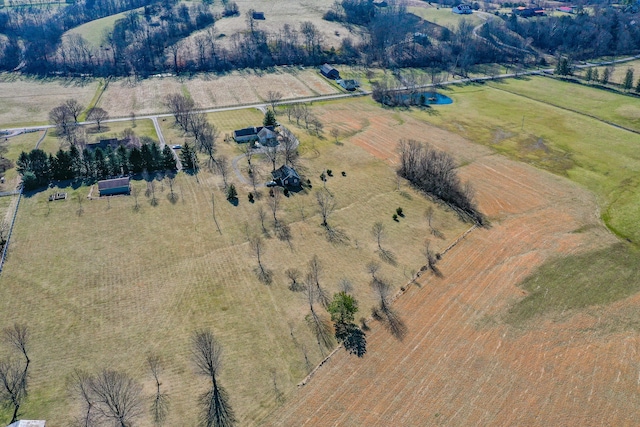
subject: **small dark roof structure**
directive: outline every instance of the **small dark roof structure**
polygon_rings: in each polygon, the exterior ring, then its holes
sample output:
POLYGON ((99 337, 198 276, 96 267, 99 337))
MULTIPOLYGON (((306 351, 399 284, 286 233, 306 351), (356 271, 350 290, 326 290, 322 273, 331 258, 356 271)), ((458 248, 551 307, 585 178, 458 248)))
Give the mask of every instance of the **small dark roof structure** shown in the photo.
POLYGON ((284 165, 279 168, 271 172, 274 181, 279 185, 284 187, 288 186, 292 187, 296 187, 300 186, 300 178, 297 172, 291 166, 284 165))
POLYGON ((104 180, 98 182, 98 188, 100 196, 110 195, 125 194, 129 194, 130 192, 129 177, 122 177, 124 178, 119 178, 104 180))
POLYGON ((90 143, 86 144, 86 148, 90 150, 94 150, 98 148, 102 150, 106 150, 109 146, 114 149, 117 148, 120 143, 118 139, 119 138, 111 138, 107 139, 103 139, 98 141, 99 142, 90 143))
POLYGON ((330 79, 338 79, 340 78, 339 71, 330 65, 326 63, 320 67, 320 73, 324 76, 330 79))
POLYGON ((358 81, 356 80, 350 79, 344 80, 340 79, 336 81, 340 86, 347 90, 352 91, 359 87, 360 86, 358 81))
POLYGON ((250 127, 241 129, 238 130, 234 130, 234 137, 241 136, 246 136, 253 135, 257 134, 256 127, 250 127))
POLYGON ((264 20, 266 19, 264 13, 265 12, 260 12, 254 11, 252 14, 252 18, 258 20, 264 20))
POLYGON ((266 128, 266 129, 274 133, 275 127, 273 126, 256 126, 236 130, 234 130, 233 134, 233 138, 238 142, 246 142, 252 139, 258 139, 258 135, 261 130, 266 128))

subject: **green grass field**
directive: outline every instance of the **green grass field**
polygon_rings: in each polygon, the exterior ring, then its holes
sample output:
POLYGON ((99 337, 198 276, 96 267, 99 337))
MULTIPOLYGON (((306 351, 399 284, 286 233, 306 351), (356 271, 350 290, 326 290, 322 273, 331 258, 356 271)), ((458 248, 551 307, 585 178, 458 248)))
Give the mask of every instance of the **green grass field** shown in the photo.
MULTIPOLYGON (((170 202, 168 181, 154 181, 158 206, 153 206, 145 194, 146 182, 134 180, 133 187, 141 190, 137 212, 134 196, 115 197, 109 200, 87 200, 88 187, 64 188, 70 199, 48 203, 49 189, 23 198, 11 245, 11 254, 0 279, 0 308, 3 328, 17 321, 28 323, 33 333, 31 392, 23 411, 26 417, 44 419, 53 425, 66 425, 79 409, 68 394, 69 378, 75 368, 94 372, 105 367, 124 370, 152 391, 144 360, 150 352, 161 355, 165 369, 161 380, 172 401, 168 425, 195 425, 198 411, 195 401, 207 384, 195 374, 190 358, 190 334, 198 328, 211 328, 224 347, 224 367, 220 380, 228 390, 241 425, 255 425, 276 406, 277 391, 288 395, 306 374, 305 353, 313 366, 323 357, 304 320, 308 309, 302 294, 290 292, 284 270, 294 267, 304 272, 308 261, 316 253, 324 267, 320 284, 335 293, 342 278, 350 279, 361 308, 356 318, 367 317, 374 300, 365 266, 371 259, 380 261, 370 229, 375 221, 383 221, 388 234, 382 244, 397 256, 397 265, 382 262, 382 273, 396 288, 405 285, 424 262, 420 249, 429 228, 423 214, 430 202, 409 188, 397 190, 394 170, 345 140, 343 147, 298 131, 303 144, 300 171, 310 178, 315 188, 283 198, 277 218, 291 226, 291 246, 273 236, 272 222, 266 221, 270 237, 265 237, 264 264, 273 271, 274 284, 264 285, 255 276, 256 261, 249 248, 248 236, 261 234, 258 207, 268 210, 266 190, 255 204, 247 202, 249 189, 230 176, 239 189, 238 207, 224 200, 221 176, 210 174, 205 166, 197 178, 180 173, 174 188, 179 200, 170 202), (316 210, 315 193, 322 185, 318 177, 328 167, 335 172, 325 185, 335 196, 338 207, 328 221, 350 238, 344 244, 328 243, 316 210), (400 205, 406 216, 396 223, 390 217, 400 205), (217 230, 212 216, 212 193, 221 234, 217 230)), ((451 212, 437 209, 435 219, 448 239, 433 241, 439 251, 468 227, 451 212)), ((233 128, 260 113, 251 109, 234 117, 211 116, 233 128)), ((220 144, 218 153, 231 156, 238 152, 236 144, 220 144)), ((257 157, 265 178, 271 166, 257 157)), ((137 425, 145 427, 151 425, 144 417, 137 425)), ((0 411, 0 420, 7 421, 7 413, 0 411)))
POLYGON ((67 31, 63 36, 64 37, 71 34, 77 34, 83 37, 92 47, 97 48, 101 46, 103 37, 106 31, 112 31, 116 21, 125 17, 130 11, 128 11, 91 21, 67 31))
MULTIPOLYGON (((637 148, 639 135, 612 126, 588 117, 485 85, 471 85, 443 91, 453 98, 458 107, 438 110, 435 115, 425 111, 416 110, 415 114, 429 121, 484 145, 490 146, 498 152, 519 160, 567 177, 591 190, 598 196, 602 209, 602 217, 610 228, 621 237, 629 239, 636 244, 640 243, 640 230, 635 226, 640 210, 640 196, 638 174, 640 170, 640 153, 637 148)), ((533 79, 526 81, 509 81, 500 87, 549 93, 558 82, 550 80, 533 79)), ((620 95, 618 105, 629 103, 634 109, 640 102, 620 95)), ((597 89, 583 88, 592 92, 593 97, 602 96, 597 89)), ((563 83, 568 95, 574 85, 563 83)), ((589 113, 589 100, 584 100, 584 111, 589 113)), ((580 101, 562 101, 576 103, 580 101)))
POLYGON ((473 26, 478 25, 484 21, 479 16, 474 14, 468 15, 462 15, 454 14, 450 8, 445 7, 441 8, 429 7, 408 7, 407 10, 425 20, 441 26, 456 30, 457 29, 461 21, 465 20, 473 26))

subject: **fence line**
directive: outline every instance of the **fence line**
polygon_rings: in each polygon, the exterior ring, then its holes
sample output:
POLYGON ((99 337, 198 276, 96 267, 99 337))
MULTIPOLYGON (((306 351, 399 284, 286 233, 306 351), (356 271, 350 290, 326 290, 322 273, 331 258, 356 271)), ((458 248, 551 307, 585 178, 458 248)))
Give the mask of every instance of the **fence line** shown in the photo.
POLYGON ((6 259, 7 254, 10 240, 16 219, 19 206, 22 197, 23 191, 21 187, 19 194, 17 202, 14 211, 10 226, 8 232, 6 241, 3 247, 2 252, 0 259, 0 273, 2 272, 4 267, 4 263, 6 259))

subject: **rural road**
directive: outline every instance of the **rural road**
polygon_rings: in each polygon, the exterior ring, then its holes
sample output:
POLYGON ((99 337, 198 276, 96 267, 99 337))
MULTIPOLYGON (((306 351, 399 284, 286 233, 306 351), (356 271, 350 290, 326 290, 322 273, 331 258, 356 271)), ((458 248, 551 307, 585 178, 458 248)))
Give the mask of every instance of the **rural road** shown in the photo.
MULTIPOLYGON (((494 76, 490 76, 450 80, 438 84, 438 86, 443 86, 498 79, 517 77, 529 75, 542 75, 555 72, 553 68, 543 69, 513 73, 507 73, 494 76)), ((362 90, 355 93, 343 93, 328 95, 322 95, 295 99, 283 100, 276 104, 281 105, 332 100, 371 95, 369 91, 362 90)), ((250 108, 255 108, 264 112, 269 104, 264 102, 236 105, 203 109, 194 112, 211 113, 240 110, 250 108)), ((48 124, 24 127, 2 128, 0 131, 6 137, 12 137, 23 133, 54 128, 56 126, 48 124)), ((152 120, 162 149, 165 143, 157 118, 163 118, 172 117, 172 113, 157 113, 145 115, 136 116, 135 119, 148 119, 152 120)), ((584 64, 574 65, 574 68, 580 69, 589 67, 610 65, 622 63, 640 59, 640 54, 611 61, 595 62, 585 62, 584 64)), ((119 117, 103 121, 103 123, 110 123, 130 121, 132 117, 119 117)), ((435 84, 424 84, 414 88, 426 88, 433 87, 435 84)), ((94 124, 94 121, 84 121, 78 123, 81 125, 94 124)), ((406 87, 399 87, 398 90, 409 89, 406 87)), ((474 32, 484 23, 474 28, 474 32)))

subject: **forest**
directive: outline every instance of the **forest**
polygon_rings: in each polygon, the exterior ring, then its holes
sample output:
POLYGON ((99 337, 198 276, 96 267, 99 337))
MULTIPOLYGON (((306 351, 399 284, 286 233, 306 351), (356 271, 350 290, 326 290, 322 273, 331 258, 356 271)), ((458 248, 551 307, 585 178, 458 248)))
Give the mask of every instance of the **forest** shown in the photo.
POLYGON ((64 7, 28 6, 0 9, 0 69, 6 71, 18 70, 34 75, 83 76, 126 76, 145 77, 158 73, 222 72, 246 68, 267 68, 279 65, 317 65, 325 62, 390 68, 403 67, 430 67, 445 70, 454 69, 464 76, 473 65, 485 63, 533 64, 543 62, 543 55, 567 55, 577 59, 608 54, 627 54, 635 51, 640 44, 639 13, 633 10, 608 6, 571 16, 522 19, 510 14, 496 14, 499 19, 488 19, 475 37, 473 26, 464 21, 455 29, 440 26, 421 19, 408 11, 404 5, 391 3, 381 7, 368 0, 338 0, 324 15, 324 20, 338 22, 354 30, 358 37, 344 36, 338 46, 325 46, 322 30, 312 23, 285 24, 278 30, 264 30, 253 17, 253 10, 240 11, 235 3, 223 0, 224 12, 214 12, 213 2, 193 3, 189 6, 176 0, 82 0, 64 7), (112 30, 103 34, 101 46, 93 46, 78 34, 62 35, 67 31, 92 20, 125 12, 124 18, 117 20, 112 30), (216 30, 216 21, 241 13, 245 16, 246 30, 232 34, 222 43, 223 35, 216 30))

